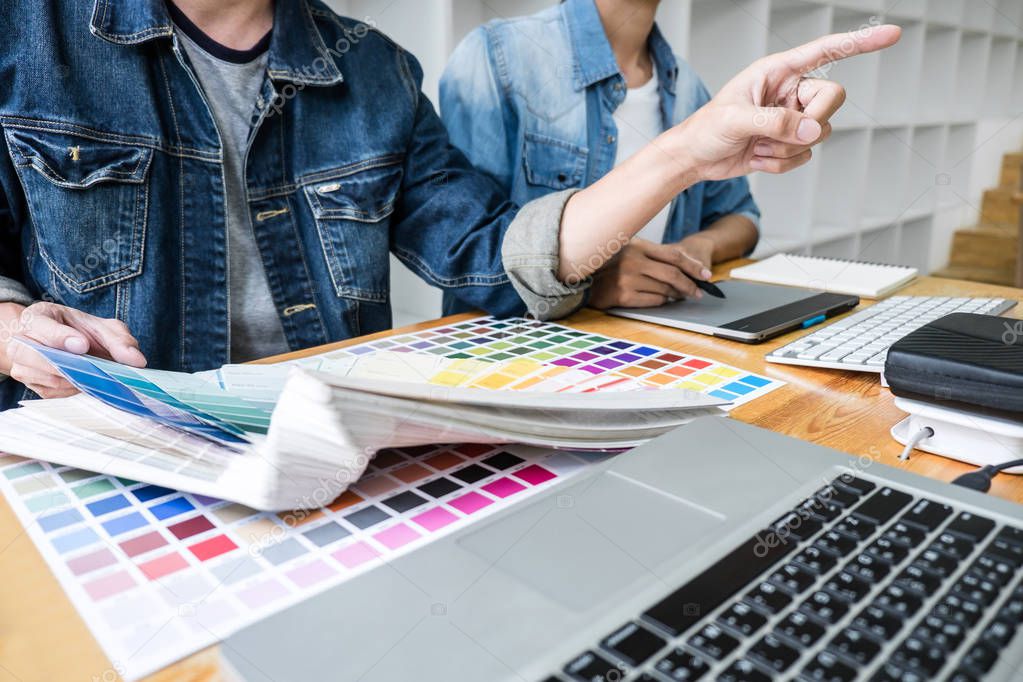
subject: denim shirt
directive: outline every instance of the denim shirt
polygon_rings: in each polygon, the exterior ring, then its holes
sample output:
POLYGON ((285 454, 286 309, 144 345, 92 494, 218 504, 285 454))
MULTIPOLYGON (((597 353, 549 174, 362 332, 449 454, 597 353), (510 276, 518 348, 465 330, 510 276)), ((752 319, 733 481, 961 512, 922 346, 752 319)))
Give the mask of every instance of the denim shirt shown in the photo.
MULTIPOLYGON (((219 366, 229 360, 230 332, 223 160, 218 130, 161 0, 52 0, 0 3, 0 25, 8 26, 0 57, 0 275, 23 283, 33 296, 126 322, 153 367, 194 372, 219 366)), ((367 25, 339 17, 315 0, 278 1, 266 75, 254 112, 245 165, 247 201, 261 258, 290 348, 299 349, 385 329, 391 324, 388 260, 389 250, 431 285, 456 291, 460 299, 499 315, 521 314, 526 308, 502 264, 502 240, 518 210, 492 180, 479 172, 449 142, 444 126, 421 90, 422 72, 414 58, 367 25)), ((0 410, 22 396, 23 389, 11 380, 0 382, 0 410)))
MULTIPOLYGON (((593 0, 569 0, 532 16, 492 21, 470 33, 453 53, 440 84, 441 112, 452 141, 475 165, 498 181, 514 201, 521 204, 554 191, 591 185, 614 167, 618 129, 612 115, 626 96, 626 86, 593 0)), ((663 242, 675 242, 706 227, 727 214, 742 214, 758 225, 760 214, 744 177, 725 181, 703 182, 689 188, 673 201, 663 242)), ((648 41, 657 74, 664 130, 684 120, 711 99, 707 90, 689 64, 675 57, 656 25, 648 41)))

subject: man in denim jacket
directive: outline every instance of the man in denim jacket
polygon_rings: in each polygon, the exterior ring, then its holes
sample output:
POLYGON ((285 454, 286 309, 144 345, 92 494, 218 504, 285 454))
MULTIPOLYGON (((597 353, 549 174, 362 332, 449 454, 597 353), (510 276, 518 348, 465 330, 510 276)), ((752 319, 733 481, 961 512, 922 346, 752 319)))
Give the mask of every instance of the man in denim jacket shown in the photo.
MULTIPOLYGON (((589 189, 552 194, 518 209, 454 147, 421 88, 422 72, 414 58, 365 24, 339 17, 315 0, 218 2, 214 0, 178 0, 173 9, 162 0, 51 0, 0 3, 0 25, 10 26, 0 57, 0 333, 25 335, 47 345, 105 356, 124 363, 190 371, 212 368, 252 351, 232 341, 242 329, 252 344, 279 336, 279 350, 303 348, 389 327, 388 252, 393 252, 425 280, 495 314, 565 315, 580 305, 590 276, 607 262, 610 241, 629 238, 685 188, 702 180, 735 177, 750 172, 757 140, 774 140, 767 170, 783 172, 806 162, 843 97, 839 85, 800 77, 822 63, 892 44, 899 36, 895 27, 822 39, 802 50, 764 59, 742 73, 702 110, 589 189), (248 92, 249 103, 225 96, 220 85, 248 92), (750 98, 752 82, 762 83, 763 99, 750 98)), ((0 408, 10 406, 29 390, 48 398, 73 391, 37 354, 13 340, 0 351, 0 372, 17 380, 0 382, 0 408)), ((678 288, 690 292, 693 284, 679 271, 678 288)))
MULTIPOLYGON (((660 0, 568 0, 531 16, 495 20, 471 32, 453 52, 440 84, 440 110, 452 141, 480 169, 495 179, 519 205, 557 191, 593 184, 646 143, 670 127, 678 125, 712 98, 691 65, 676 56, 654 21, 660 0)), ((634 238, 614 263, 596 278, 590 303, 596 307, 663 305, 671 292, 660 274, 669 272, 682 258, 691 257, 708 266, 749 253, 756 244, 760 214, 744 177, 695 184, 682 193, 634 238)), ((455 312, 466 306, 455 304, 456 290, 445 294, 446 311, 455 312)))

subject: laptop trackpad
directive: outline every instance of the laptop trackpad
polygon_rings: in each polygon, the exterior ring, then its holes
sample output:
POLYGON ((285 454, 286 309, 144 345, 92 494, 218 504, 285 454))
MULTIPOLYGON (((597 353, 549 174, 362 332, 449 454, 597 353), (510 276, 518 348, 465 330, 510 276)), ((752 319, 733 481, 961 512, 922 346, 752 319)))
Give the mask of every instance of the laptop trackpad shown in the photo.
POLYGON ((691 547, 699 547, 702 540, 716 533, 726 521, 725 515, 612 472, 605 472, 597 477, 569 487, 556 496, 548 496, 529 506, 466 535, 458 542, 466 549, 482 557, 488 564, 573 610, 583 611, 599 606, 632 585, 657 580, 671 568, 676 567, 680 553, 691 547))

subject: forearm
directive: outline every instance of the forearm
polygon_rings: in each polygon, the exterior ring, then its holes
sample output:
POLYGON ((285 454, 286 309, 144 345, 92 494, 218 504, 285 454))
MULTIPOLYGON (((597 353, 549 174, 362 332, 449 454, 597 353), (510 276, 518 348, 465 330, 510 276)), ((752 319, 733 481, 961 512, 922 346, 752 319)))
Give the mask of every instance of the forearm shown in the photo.
POLYGON ((759 234, 757 226, 746 215, 730 214, 719 219, 704 229, 683 239, 682 244, 694 240, 706 240, 710 245, 713 263, 718 263, 742 257, 757 243, 759 234))
POLYGON ((699 180, 694 162, 686 152, 680 131, 676 128, 661 135, 625 163, 617 167, 597 182, 574 195, 566 206, 561 222, 558 276, 564 283, 576 283, 588 277, 605 265, 638 232, 678 194, 699 180))
POLYGON ((20 326, 20 320, 22 312, 25 307, 17 303, 0 303, 0 375, 6 376, 10 374, 11 364, 7 354, 7 345, 20 326))

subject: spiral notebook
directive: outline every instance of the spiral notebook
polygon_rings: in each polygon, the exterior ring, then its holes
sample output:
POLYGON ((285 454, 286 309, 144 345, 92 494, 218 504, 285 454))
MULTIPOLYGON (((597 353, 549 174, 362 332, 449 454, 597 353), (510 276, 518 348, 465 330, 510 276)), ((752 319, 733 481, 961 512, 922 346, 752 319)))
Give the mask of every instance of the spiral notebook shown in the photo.
POLYGON ((801 287, 842 294, 854 295, 866 298, 881 298, 912 281, 918 273, 917 268, 786 254, 778 254, 761 261, 734 269, 731 273, 731 278, 764 283, 801 287))

